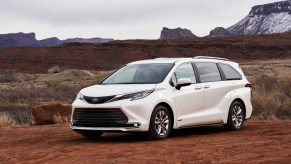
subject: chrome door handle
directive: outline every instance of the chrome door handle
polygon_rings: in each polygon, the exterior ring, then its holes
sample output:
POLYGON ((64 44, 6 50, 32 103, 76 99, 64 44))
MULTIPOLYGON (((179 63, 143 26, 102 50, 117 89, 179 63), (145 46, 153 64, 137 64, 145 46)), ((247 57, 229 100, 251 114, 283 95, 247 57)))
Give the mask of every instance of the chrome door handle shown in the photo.
POLYGON ((205 85, 204 88, 210 88, 210 85, 205 85))
POLYGON ((195 90, 199 90, 203 88, 201 86, 197 86, 196 88, 195 86, 195 90))

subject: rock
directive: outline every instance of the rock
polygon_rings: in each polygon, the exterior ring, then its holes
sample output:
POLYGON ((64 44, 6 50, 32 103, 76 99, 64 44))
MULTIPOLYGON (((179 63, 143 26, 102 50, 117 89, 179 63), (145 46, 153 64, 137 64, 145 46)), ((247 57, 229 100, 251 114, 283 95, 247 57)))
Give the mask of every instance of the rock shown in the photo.
POLYGON ((59 66, 53 66, 55 67, 50 67, 52 68, 48 69, 47 73, 50 74, 58 73, 62 71, 61 70, 59 66))
MULTIPOLYGON (((34 125, 41 125, 52 124, 56 123, 57 119, 62 118, 66 118, 69 122, 69 120, 71 113, 72 106, 69 104, 65 104, 57 102, 53 102, 55 103, 46 103, 48 104, 34 106, 32 110, 32 114, 34 121, 34 125)), ((65 119, 64 120, 65 122, 65 119)))
POLYGON ((193 34, 190 30, 186 29, 179 28, 181 27, 175 29, 171 29, 164 27, 163 28, 161 32, 160 39, 188 39, 197 38, 197 36, 193 34))
POLYGON ((210 31, 209 37, 225 37, 230 36, 230 35, 229 31, 222 27, 216 27, 216 28, 210 31))

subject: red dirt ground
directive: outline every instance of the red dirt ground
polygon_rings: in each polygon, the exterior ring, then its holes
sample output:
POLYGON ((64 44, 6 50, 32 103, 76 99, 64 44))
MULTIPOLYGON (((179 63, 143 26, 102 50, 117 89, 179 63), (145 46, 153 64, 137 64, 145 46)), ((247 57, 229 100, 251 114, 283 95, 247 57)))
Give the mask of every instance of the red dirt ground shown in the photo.
POLYGON ((279 163, 287 163, 291 161, 291 121, 261 121, 251 120, 246 122, 244 129, 240 131, 230 132, 224 130, 222 126, 192 128, 175 131, 169 139, 158 141, 147 141, 138 135, 126 134, 104 133, 101 138, 93 141, 87 140, 78 134, 70 130, 69 126, 65 124, 27 127, 22 126, 18 127, 4 128, 0 130, 0 163, 42 163, 46 162, 53 163, 116 163, 214 163, 225 162, 230 163, 256 162, 279 163))

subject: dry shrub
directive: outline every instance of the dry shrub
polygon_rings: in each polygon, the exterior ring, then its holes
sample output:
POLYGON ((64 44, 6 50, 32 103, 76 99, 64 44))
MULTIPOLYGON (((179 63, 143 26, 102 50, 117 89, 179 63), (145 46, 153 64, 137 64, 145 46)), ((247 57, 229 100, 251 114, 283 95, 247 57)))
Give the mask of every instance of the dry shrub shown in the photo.
POLYGON ((1 100, 0 98, 0 103, 4 104, 7 103, 15 103, 26 104, 29 108, 36 104, 37 102, 41 102, 58 101, 72 102, 76 96, 78 92, 82 86, 72 86, 60 85, 58 86, 46 88, 41 88, 33 87, 29 88, 9 89, 2 89, 0 90, 0 94, 1 100))
POLYGON ((5 83, 15 81, 14 75, 13 77, 12 75, 8 73, 4 73, 0 72, 0 83, 5 83))
POLYGON ((68 123, 70 121, 70 117, 68 116, 61 116, 59 113, 53 116, 53 121, 55 124, 59 124, 68 123))
MULTIPOLYGON (((32 108, 37 104, 54 101, 72 103, 80 89, 88 86, 96 84, 103 79, 113 71, 94 71, 90 72, 93 76, 87 76, 91 79, 83 83, 80 83, 77 81, 74 85, 70 85, 62 84, 55 80, 49 81, 44 81, 45 86, 35 87, 32 86, 28 88, 22 87, 12 88, 0 89, 0 104, 8 104, 0 106, 0 110, 5 110, 11 116, 9 120, 14 120, 14 124, 33 124, 34 121, 32 115, 32 108)), ((69 122, 70 118, 68 117, 64 117, 56 115, 54 118, 54 122, 59 123, 69 122)), ((9 76, 5 76, 6 81, 9 76)))
POLYGON ((0 116, 0 127, 6 127, 11 126, 15 124, 15 121, 8 116, 7 114, 4 114, 0 116))
POLYGON ((252 103, 254 109, 253 112, 253 116, 254 116, 260 119, 276 119, 275 115, 277 108, 278 104, 277 99, 276 99, 274 94, 268 96, 266 92, 262 93, 258 92, 253 92, 252 103))
MULTIPOLYGON (((10 109, 14 109, 9 111, 9 114, 11 114, 17 124, 33 124, 34 121, 32 115, 32 110, 35 105, 39 103, 46 102, 55 101, 59 101, 63 102, 72 103, 81 87, 60 85, 60 86, 53 87, 47 88, 36 88, 32 87, 32 88, 10 89, 4 89, 0 90, 0 104, 17 104, 21 105, 21 107, 19 106, 11 105, 10 109), (17 111, 16 108, 20 108, 17 111)), ((67 118, 63 118, 63 123, 66 119, 67 118)))
POLYGON ((253 112, 253 116, 259 119, 291 119, 291 79, 288 73, 286 72, 280 72, 280 73, 276 78, 265 75, 256 78, 254 85, 253 90, 252 104, 254 109, 253 112))

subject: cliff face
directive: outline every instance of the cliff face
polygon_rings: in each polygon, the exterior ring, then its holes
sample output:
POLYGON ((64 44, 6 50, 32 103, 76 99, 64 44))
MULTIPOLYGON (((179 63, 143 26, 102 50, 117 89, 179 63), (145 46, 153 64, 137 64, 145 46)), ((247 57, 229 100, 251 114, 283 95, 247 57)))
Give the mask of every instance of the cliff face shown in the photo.
POLYGON ((187 39, 196 38, 198 37, 194 35, 190 30, 186 29, 178 28, 174 29, 170 29, 165 27, 164 26, 161 32, 160 39, 187 39))
POLYGON ((38 44, 38 42, 35 37, 35 33, 26 33, 28 34, 22 33, 12 33, 10 34, 0 34, 0 48, 11 47, 31 46, 37 46, 38 44))
POLYGON ((287 0, 285 1, 281 1, 252 7, 252 8, 248 15, 237 23, 231 26, 226 29, 220 27, 216 28, 210 32, 209 37, 220 37, 229 36, 246 35, 269 34, 289 32, 291 31, 291 0, 287 0))
POLYGON ((248 15, 240 21, 227 29, 230 33, 232 35, 245 35, 266 34, 281 33, 290 31, 291 29, 291 0, 286 0, 288 1, 282 1, 268 4, 260 5, 252 7, 252 8, 248 15))

